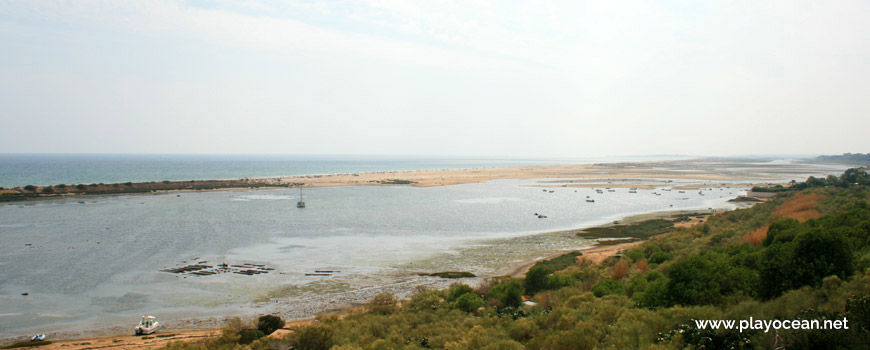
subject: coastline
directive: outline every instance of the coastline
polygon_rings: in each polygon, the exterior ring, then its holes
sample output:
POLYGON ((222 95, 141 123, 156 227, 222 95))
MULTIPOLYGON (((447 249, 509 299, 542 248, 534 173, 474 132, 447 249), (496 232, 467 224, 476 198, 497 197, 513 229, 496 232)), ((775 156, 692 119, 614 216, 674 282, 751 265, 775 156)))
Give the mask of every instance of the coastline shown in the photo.
POLYGON ((726 182, 736 186, 748 186, 759 183, 769 184, 786 182, 788 177, 796 174, 823 173, 818 167, 806 166, 784 168, 776 164, 761 164, 750 170, 744 169, 737 171, 733 168, 739 161, 716 161, 697 159, 694 160, 587 164, 542 165, 507 167, 368 172, 215 180, 172 181, 101 184, 71 184, 48 186, 36 186, 29 190, 22 187, 0 189, 0 202, 19 202, 23 200, 34 200, 99 196, 244 190, 267 188, 317 188, 347 186, 383 186, 406 185, 417 187, 433 187, 485 182, 503 179, 547 179, 534 187, 568 187, 583 188, 604 186, 618 188, 634 187, 645 188, 668 185, 676 189, 692 190, 726 182), (668 183, 663 179, 700 182, 704 184, 678 183, 668 183))

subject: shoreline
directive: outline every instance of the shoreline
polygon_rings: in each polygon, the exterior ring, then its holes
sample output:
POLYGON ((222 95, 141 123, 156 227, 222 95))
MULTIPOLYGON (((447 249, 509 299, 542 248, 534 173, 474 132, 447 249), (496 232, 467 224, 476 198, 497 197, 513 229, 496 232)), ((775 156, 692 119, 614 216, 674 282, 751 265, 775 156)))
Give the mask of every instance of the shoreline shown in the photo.
POLYGON ((785 168, 777 164, 761 164, 749 171, 735 171, 732 167, 740 161, 693 159, 681 160, 612 163, 543 165, 504 167, 390 171, 300 175, 216 180, 155 181, 147 182, 102 184, 73 184, 38 186, 27 189, 23 186, 0 189, 0 203, 15 203, 23 201, 100 196, 246 190, 269 188, 314 188, 356 186, 381 186, 408 185, 416 187, 433 187, 485 182, 504 179, 548 179, 541 182, 538 187, 645 187, 669 186, 674 188, 689 185, 688 189, 726 183, 736 186, 745 186, 759 183, 770 184, 786 182, 785 178, 799 174, 816 174, 829 173, 822 169, 807 165, 794 168, 785 168), (682 182, 662 181, 666 179, 671 180, 700 182, 704 184, 687 184, 682 182))
MULTIPOLYGON (((577 258, 587 257, 591 254, 595 254, 596 258, 592 262, 599 265, 603 259, 613 255, 622 250, 647 242, 649 239, 637 239, 629 242, 607 245, 602 245, 601 242, 607 239, 593 239, 592 245, 581 249, 565 250, 550 253, 544 257, 528 261, 517 263, 505 269, 508 272, 501 275, 513 278, 522 278, 528 270, 536 264, 542 261, 547 260, 572 252, 580 252, 584 254, 577 258)), ((678 215, 709 214, 709 210, 702 210, 678 210, 658 211, 628 215, 618 220, 619 224, 631 224, 649 220, 670 218, 678 215)), ((612 223, 605 224, 573 229, 556 231, 541 233, 539 234, 575 234, 582 233, 589 229, 609 227, 615 225, 612 223)), ((678 226, 675 223, 675 227, 685 227, 685 225, 678 226)), ((632 239, 630 236, 624 239, 632 239)), ((696 224, 700 222, 694 222, 691 224, 696 224)))

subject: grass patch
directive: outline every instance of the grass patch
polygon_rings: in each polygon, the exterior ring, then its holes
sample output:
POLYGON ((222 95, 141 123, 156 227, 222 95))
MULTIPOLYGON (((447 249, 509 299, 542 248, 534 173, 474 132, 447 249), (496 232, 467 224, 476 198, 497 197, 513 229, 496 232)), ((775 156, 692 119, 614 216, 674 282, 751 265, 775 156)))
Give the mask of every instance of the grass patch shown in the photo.
POLYGON ((576 234, 580 237, 593 239, 596 238, 624 237, 644 239, 669 231, 673 227, 673 223, 688 220, 690 216, 686 215, 682 216, 677 216, 676 220, 660 219, 656 219, 648 220, 627 225, 618 225, 603 227, 598 227, 587 229, 576 234))
POLYGON ((397 185, 404 184, 410 184, 417 183, 414 181, 407 180, 393 179, 387 179, 389 180, 378 181, 378 183, 383 184, 393 184, 397 185))
POLYGON ((629 243, 638 241, 641 239, 635 238, 625 238, 623 239, 614 239, 602 240, 598 240, 597 243, 600 246, 609 246, 621 244, 625 243, 629 243))
POLYGON ((156 337, 150 336, 145 336, 140 339, 146 340, 150 339, 154 339, 156 337))
POLYGON ((466 278, 477 277, 473 273, 462 271, 447 271, 443 272, 438 272, 429 274, 423 273, 418 274, 421 276, 429 276, 445 278, 466 278))
POLYGON ((177 335, 175 334, 159 334, 161 335, 156 335, 157 338, 162 338, 173 337, 177 335))
POLYGON ((26 341, 22 342, 18 342, 1 348, 0 349, 11 349, 15 348, 34 347, 48 345, 52 343, 51 341, 26 341))
POLYGON ((549 259, 541 261, 535 264, 532 268, 542 268, 548 271, 552 272, 556 271, 560 271, 572 265, 576 264, 576 257, 583 255, 581 252, 571 252, 566 254, 562 255, 549 259))

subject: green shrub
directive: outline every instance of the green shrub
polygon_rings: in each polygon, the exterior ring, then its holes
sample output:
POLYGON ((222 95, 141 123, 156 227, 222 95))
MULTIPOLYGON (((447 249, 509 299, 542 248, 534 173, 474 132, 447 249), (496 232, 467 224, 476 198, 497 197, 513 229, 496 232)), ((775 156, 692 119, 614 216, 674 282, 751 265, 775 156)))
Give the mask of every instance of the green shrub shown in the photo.
POLYGON ((673 255, 671 253, 662 251, 657 251, 653 253, 652 253, 649 258, 649 262, 652 263, 659 264, 669 260, 672 259, 673 255))
POLYGON ((723 291, 727 288, 727 280, 726 273, 730 268, 725 258, 720 254, 710 251, 702 251, 701 253, 687 257, 674 263, 668 271, 669 282, 668 287, 668 293, 675 304, 688 305, 707 305, 722 302, 723 291))
POLYGON ((378 314, 386 315, 391 314, 396 311, 396 307, 397 301, 392 293, 380 293, 374 297, 372 301, 368 305, 368 309, 372 312, 378 314))
POLYGON ((256 340, 265 336, 264 332, 258 329, 245 329, 239 332, 240 339, 239 337, 239 344, 246 345, 251 343, 256 340))
POLYGON ((290 342, 293 347, 298 350, 329 350, 333 344, 333 330, 323 324, 307 326, 296 331, 290 342))
POLYGON ((451 302, 455 301, 461 296, 467 293, 474 293, 474 290, 469 286, 465 284, 458 283, 454 283, 449 289, 447 294, 446 301, 451 302))
POLYGON ((605 280, 595 285, 591 290, 596 297, 602 297, 606 295, 610 295, 615 294, 620 295, 624 294, 624 289, 622 283, 618 281, 612 280, 605 280))
POLYGON ((477 310, 484 305, 483 299, 474 293, 465 293, 458 298, 455 303, 456 308, 469 313, 473 312, 477 310))
POLYGON ((508 282, 491 287, 487 295, 488 297, 494 298, 501 302, 502 306, 507 307, 516 307, 520 306, 522 302, 523 288, 519 279, 514 279, 508 282))

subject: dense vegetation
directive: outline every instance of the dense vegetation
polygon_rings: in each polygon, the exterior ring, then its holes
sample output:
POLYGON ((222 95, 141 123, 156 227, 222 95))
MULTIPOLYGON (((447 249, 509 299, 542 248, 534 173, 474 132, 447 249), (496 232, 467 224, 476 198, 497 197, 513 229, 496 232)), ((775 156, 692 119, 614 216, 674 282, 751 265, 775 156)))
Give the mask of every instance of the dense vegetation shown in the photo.
POLYGON ((862 165, 870 165, 870 153, 865 154, 857 153, 845 153, 841 155, 826 155, 815 157, 815 161, 826 162, 847 164, 862 165))
POLYGON ((132 182, 107 184, 100 183, 87 185, 83 184, 71 185, 60 184, 52 186, 40 186, 28 185, 5 190, 0 187, 0 202, 8 202, 39 198, 48 198, 69 195, 106 195, 147 193, 160 191, 199 190, 210 190, 232 188, 295 187, 305 185, 302 183, 269 183, 256 180, 241 179, 235 180, 170 181, 133 183, 132 182))
MULTIPOLYGON (((610 257, 600 265, 590 264, 574 253, 533 266, 524 279, 496 278, 475 289, 459 283, 446 290, 422 289, 400 304, 391 294, 378 295, 363 312, 350 313, 343 318, 321 315, 316 324, 298 329, 284 340, 263 338, 247 345, 254 349, 493 349, 634 349, 735 349, 739 348, 836 349, 867 348, 870 341, 870 213, 867 175, 863 170, 851 170, 833 179, 795 184, 772 200, 750 208, 712 215, 706 223, 687 228, 673 228, 624 253, 621 258, 610 257), (699 329, 693 321, 721 319, 744 320, 751 318, 758 320, 830 320, 848 318, 849 330, 720 330, 699 329)), ((226 341, 212 340, 208 343, 174 344, 169 348, 241 348, 232 332, 225 332, 226 341)), ((659 231, 663 223, 646 224, 652 230, 659 231)))

